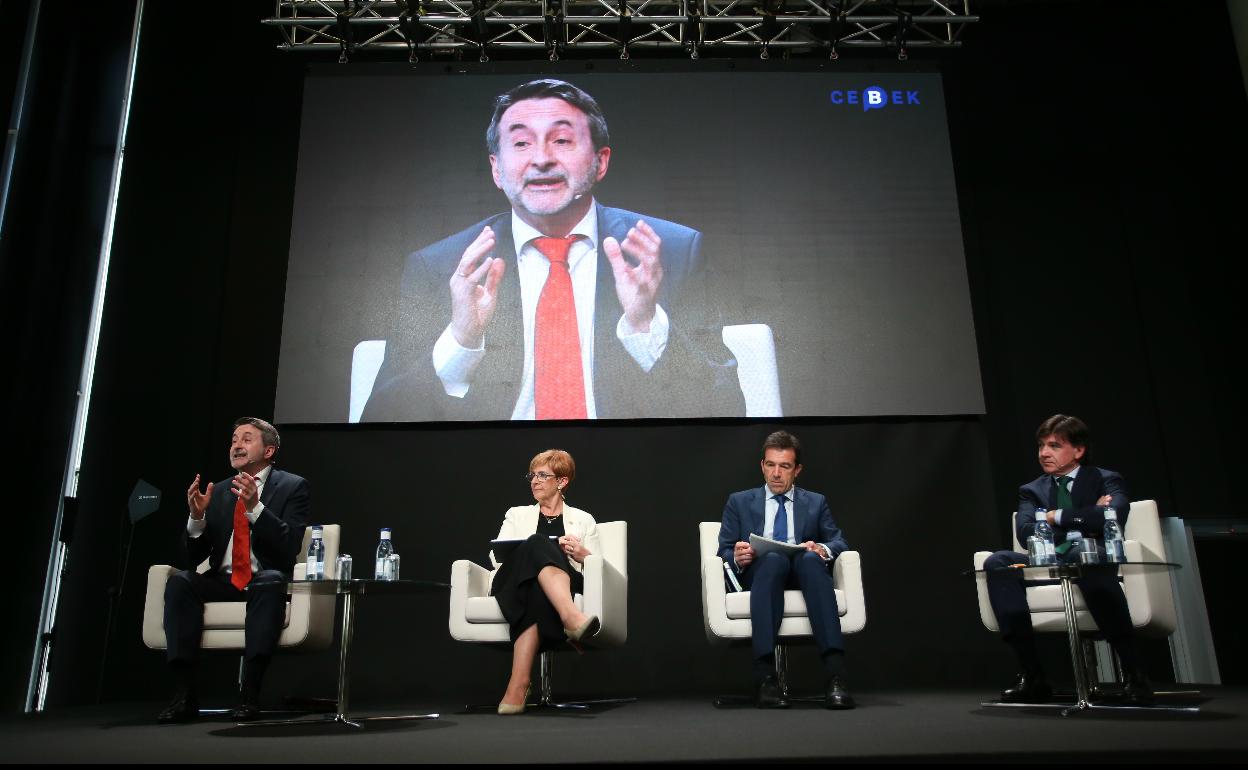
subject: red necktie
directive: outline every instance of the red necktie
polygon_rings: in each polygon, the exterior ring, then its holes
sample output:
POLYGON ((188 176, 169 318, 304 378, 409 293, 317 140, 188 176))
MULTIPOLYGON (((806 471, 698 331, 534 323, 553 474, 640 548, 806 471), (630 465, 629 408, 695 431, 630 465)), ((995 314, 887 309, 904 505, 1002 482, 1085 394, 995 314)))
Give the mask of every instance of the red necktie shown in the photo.
POLYGON ((246 507, 241 495, 237 500, 233 516, 233 533, 231 582, 240 592, 249 583, 252 577, 250 539, 250 523, 246 516, 246 507))
POLYGON ((549 273, 539 299, 536 312, 534 356, 535 374, 535 415, 537 419, 586 419, 585 388, 573 287, 568 265, 568 253, 577 236, 565 238, 540 237, 533 240, 535 247, 550 260, 549 273))

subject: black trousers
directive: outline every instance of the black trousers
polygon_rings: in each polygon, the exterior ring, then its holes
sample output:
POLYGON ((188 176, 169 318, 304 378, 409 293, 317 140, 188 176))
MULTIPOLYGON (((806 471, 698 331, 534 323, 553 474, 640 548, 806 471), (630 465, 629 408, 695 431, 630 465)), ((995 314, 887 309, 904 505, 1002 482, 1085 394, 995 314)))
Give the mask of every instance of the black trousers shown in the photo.
MULTIPOLYGON (((1079 587, 1089 612, 1106 639, 1116 647, 1131 640, 1133 629, 1126 599, 1115 572, 1107 570, 1092 572, 1074 581, 1079 587)), ((1052 581, 1024 581, 1021 569, 987 574, 987 588, 990 601, 1004 640, 1009 644, 1030 643, 1034 634, 1025 592, 1026 586, 1052 584, 1052 581)), ((1007 551, 997 551, 984 562, 984 569, 996 569, 1019 563, 1028 563, 1028 556, 1022 553, 1007 551)))
POLYGON ((833 650, 841 651, 844 647, 832 576, 827 563, 817 554, 807 551, 791 556, 773 552, 755 560, 742 574, 742 583, 750 592, 750 606, 752 625, 752 645, 754 657, 759 658, 773 654, 776 638, 783 618, 784 592, 787 588, 800 589, 806 602, 809 621, 820 654, 833 650))
POLYGON ((254 574, 246 592, 236 589, 227 575, 214 571, 206 575, 188 569, 171 576, 165 587, 164 626, 167 643, 167 661, 193 663, 199 654, 203 628, 203 611, 205 602, 246 602, 244 658, 249 661, 273 653, 282 629, 287 597, 286 575, 278 570, 262 570, 254 574))

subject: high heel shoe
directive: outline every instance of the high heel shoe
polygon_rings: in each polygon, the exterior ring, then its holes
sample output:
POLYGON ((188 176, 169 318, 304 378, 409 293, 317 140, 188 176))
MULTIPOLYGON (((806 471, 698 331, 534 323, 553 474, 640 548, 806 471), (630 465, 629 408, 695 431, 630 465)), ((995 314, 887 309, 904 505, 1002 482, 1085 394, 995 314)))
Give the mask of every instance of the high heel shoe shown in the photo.
POLYGON ((589 615, 585 621, 575 628, 564 628, 565 634, 569 642, 575 643, 579 642, 584 638, 592 637, 596 635, 600 629, 601 624, 599 618, 595 615, 589 615))
POLYGON ((523 702, 519 704, 509 704, 501 701, 496 712, 500 715, 515 715, 524 713, 531 690, 531 683, 526 689, 523 702))

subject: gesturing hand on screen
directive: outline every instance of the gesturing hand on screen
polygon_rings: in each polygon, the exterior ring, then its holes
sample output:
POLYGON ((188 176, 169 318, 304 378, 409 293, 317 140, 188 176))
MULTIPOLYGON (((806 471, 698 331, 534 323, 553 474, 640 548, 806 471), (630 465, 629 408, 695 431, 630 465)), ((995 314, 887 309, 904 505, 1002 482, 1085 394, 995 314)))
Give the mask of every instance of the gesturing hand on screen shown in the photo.
POLYGON ((200 492, 201 475, 197 474, 187 491, 188 505, 191 517, 195 519, 203 519, 205 514, 205 510, 210 500, 213 488, 213 483, 209 481, 206 491, 200 492))
POLYGON ((493 249, 496 242, 494 233, 488 225, 466 249, 449 282, 452 301, 452 313, 451 328, 457 342, 465 348, 480 348, 486 326, 492 318, 497 304, 497 289, 506 265, 501 259, 487 256, 493 249))
POLYGON ((663 277, 663 271, 660 256, 661 239, 653 229, 643 221, 638 221, 636 226, 629 230, 622 244, 612 237, 603 239, 603 247, 613 271, 617 296, 623 308, 626 322, 635 333, 648 333, 654 316, 658 293, 663 277), (637 262, 635 266, 630 265, 625 255, 637 262))

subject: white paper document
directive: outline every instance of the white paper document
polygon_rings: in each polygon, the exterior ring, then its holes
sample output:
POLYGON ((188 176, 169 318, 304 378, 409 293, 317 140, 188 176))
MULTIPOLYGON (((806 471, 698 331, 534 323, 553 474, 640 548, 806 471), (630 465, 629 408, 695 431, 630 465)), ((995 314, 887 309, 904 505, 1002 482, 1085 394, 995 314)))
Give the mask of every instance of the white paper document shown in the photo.
POLYGON ((788 555, 804 551, 804 546, 775 540, 763 537, 752 533, 749 539, 749 543, 756 553, 756 557, 760 557, 770 552, 777 552, 788 555))

